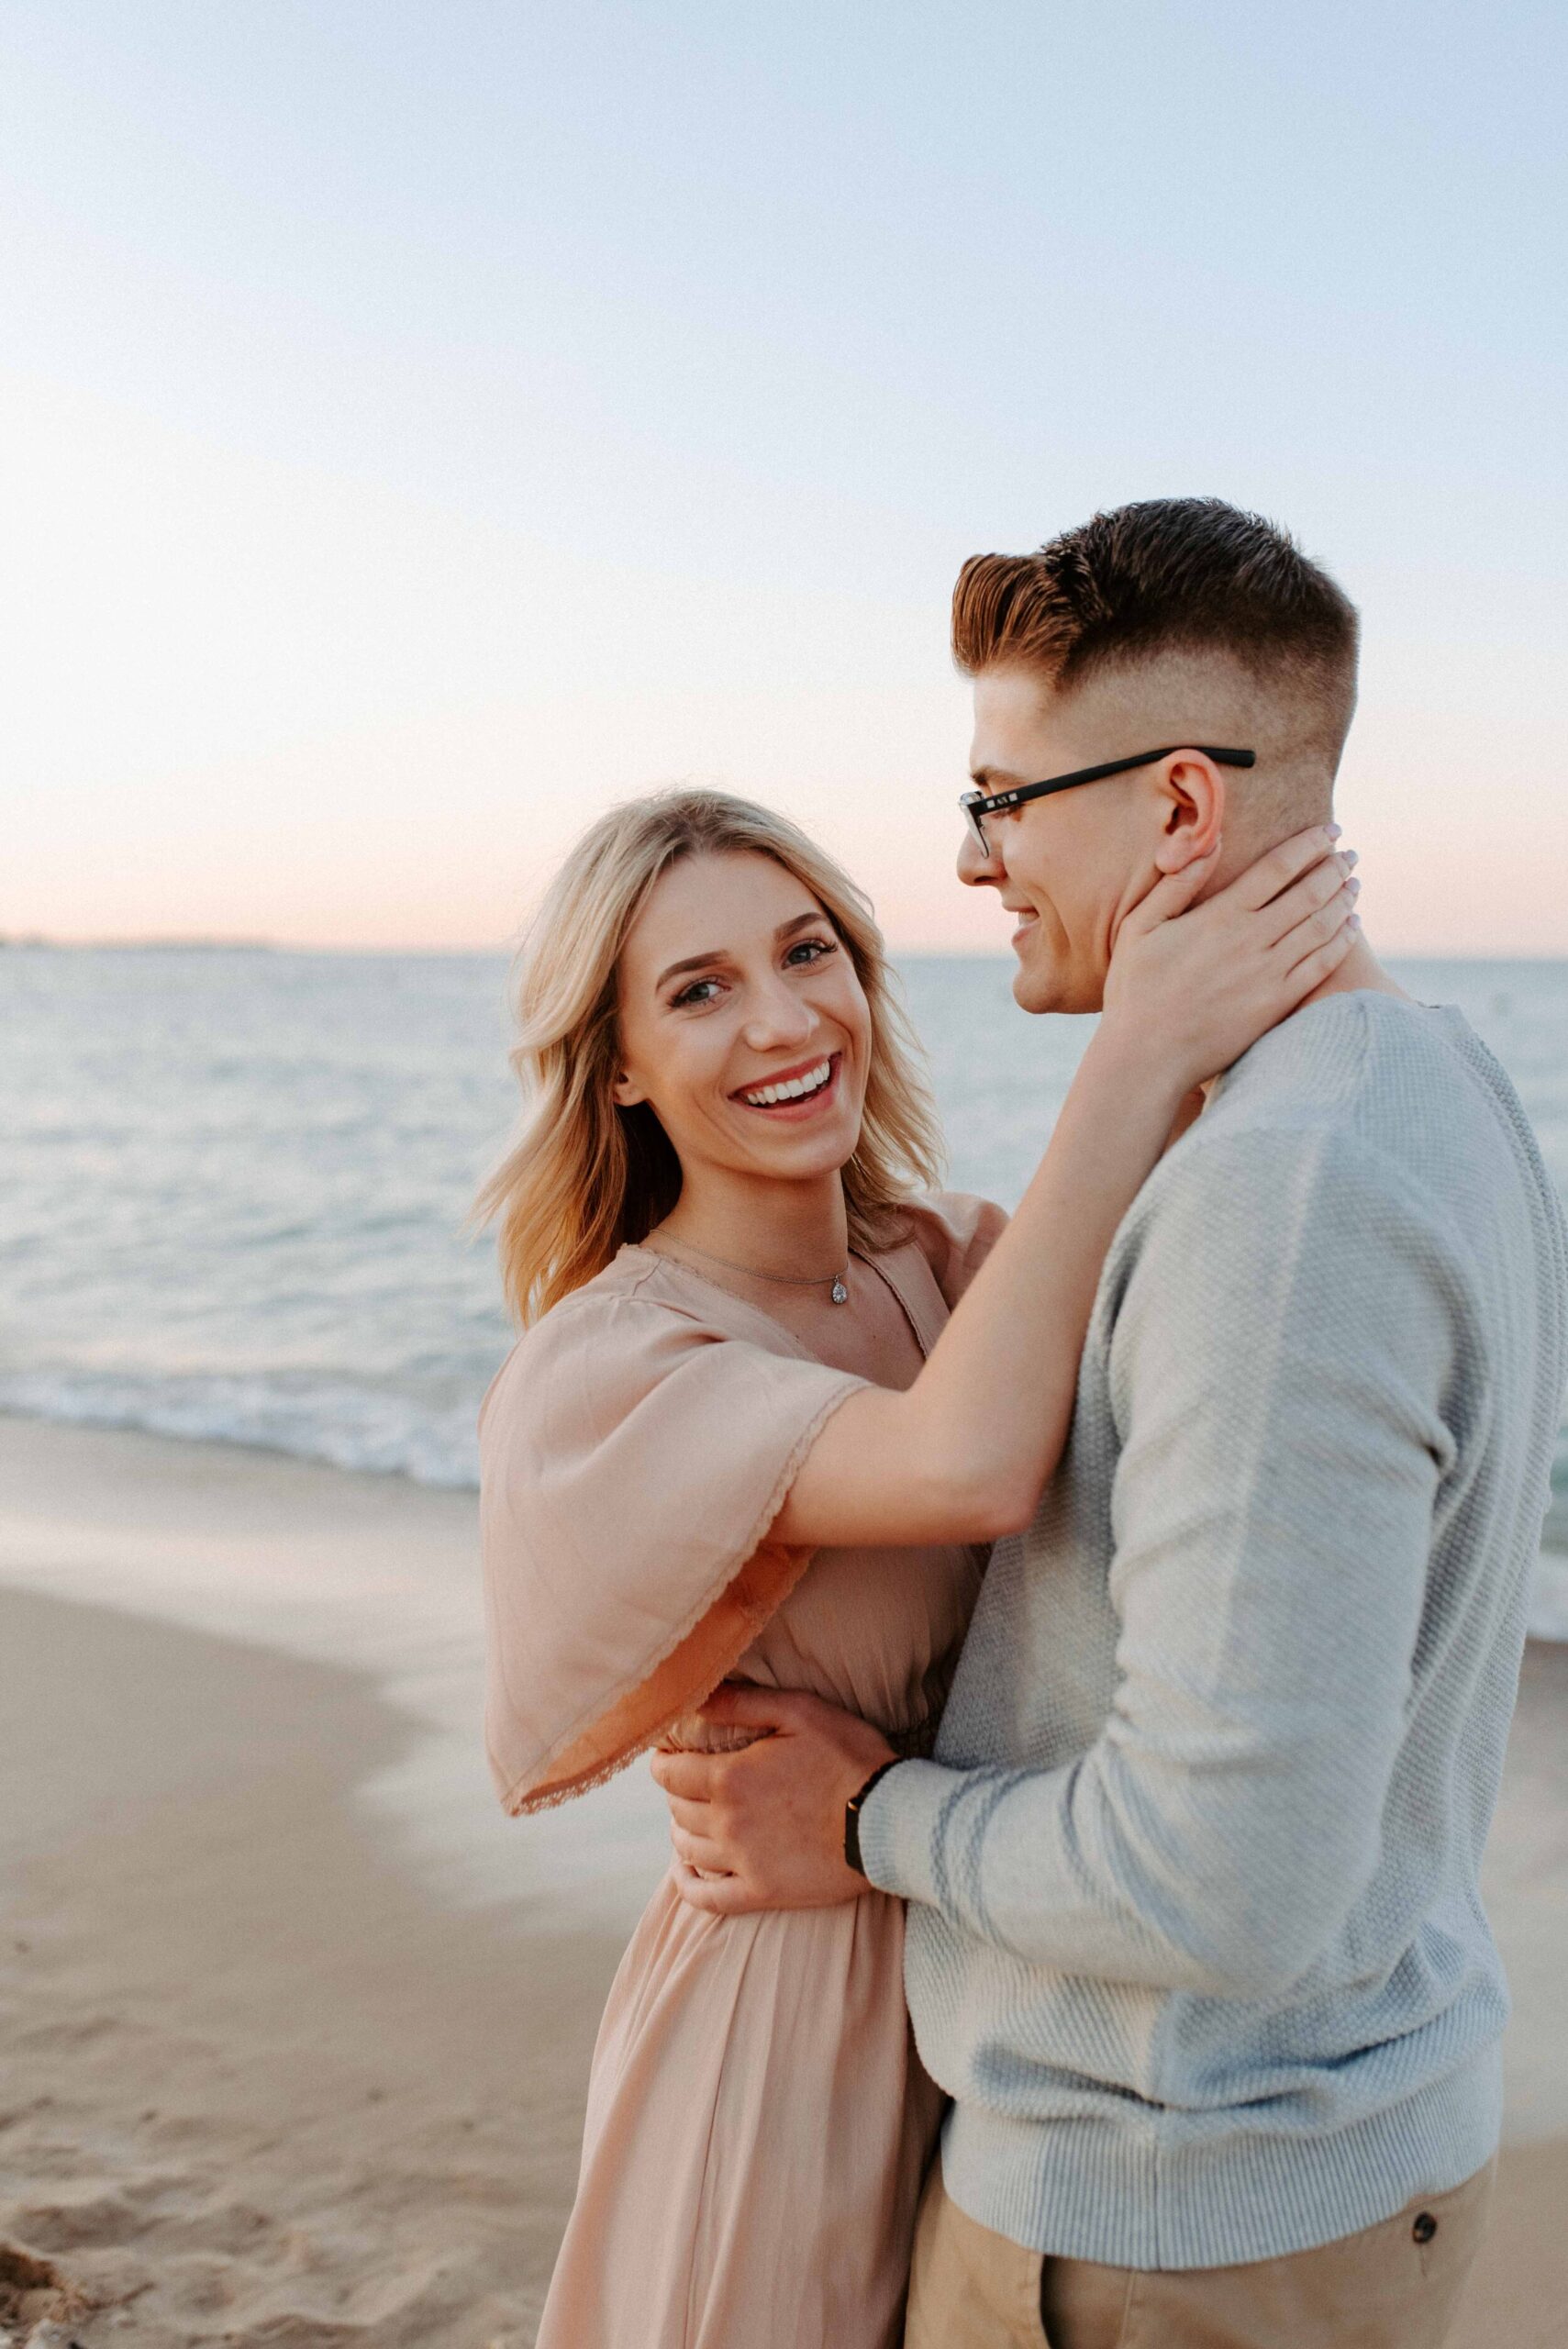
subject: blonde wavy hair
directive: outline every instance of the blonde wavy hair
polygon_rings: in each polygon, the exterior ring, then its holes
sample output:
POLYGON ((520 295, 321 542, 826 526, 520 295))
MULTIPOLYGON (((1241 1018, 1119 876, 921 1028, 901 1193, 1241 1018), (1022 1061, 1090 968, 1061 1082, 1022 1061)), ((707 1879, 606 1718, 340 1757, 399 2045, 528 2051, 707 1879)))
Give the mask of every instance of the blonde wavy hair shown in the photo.
POLYGON ((836 863, 784 816, 717 791, 678 789, 631 801, 601 817, 573 848, 532 922, 519 957, 516 1000, 519 1036, 510 1058, 529 1107, 521 1136, 479 1194, 474 1219, 497 1223, 505 1293, 517 1318, 527 1325, 605 1268, 622 1244, 639 1241, 671 1212, 682 1186, 677 1155, 648 1104, 622 1109, 611 1094, 618 1070, 618 965, 627 938, 658 878, 681 858, 734 852, 764 854, 795 876, 817 902, 849 953, 870 1008, 871 1051, 860 1139, 842 1174, 851 1245, 876 1253, 899 1236, 899 1206, 941 1180, 942 1140, 919 1049, 899 998, 869 901, 836 863))

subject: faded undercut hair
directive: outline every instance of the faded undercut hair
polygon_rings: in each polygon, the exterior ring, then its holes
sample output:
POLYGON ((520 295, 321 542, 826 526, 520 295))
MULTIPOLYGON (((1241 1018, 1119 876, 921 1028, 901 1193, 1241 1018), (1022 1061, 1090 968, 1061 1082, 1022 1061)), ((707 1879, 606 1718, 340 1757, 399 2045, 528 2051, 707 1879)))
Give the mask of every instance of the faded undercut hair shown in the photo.
POLYGON ((965 675, 1010 665, 1031 670, 1067 694, 1095 677, 1174 654, 1223 655, 1247 674, 1250 682, 1291 707, 1293 746, 1335 772, 1354 710, 1359 635, 1356 608, 1332 578, 1277 525, 1215 497, 1143 501, 1098 514, 1026 555, 981 554, 964 562, 953 596, 951 641, 956 664, 965 675))

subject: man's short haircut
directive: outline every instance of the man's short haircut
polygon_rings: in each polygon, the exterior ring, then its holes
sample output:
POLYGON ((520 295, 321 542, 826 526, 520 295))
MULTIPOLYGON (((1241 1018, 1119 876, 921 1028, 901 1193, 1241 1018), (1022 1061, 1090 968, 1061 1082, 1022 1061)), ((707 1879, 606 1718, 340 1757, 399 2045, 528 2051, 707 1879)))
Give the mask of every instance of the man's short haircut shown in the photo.
POLYGON ((1134 668, 1164 654, 1223 654, 1242 667, 1263 691, 1287 697, 1301 708, 1303 741, 1336 765, 1354 708, 1358 641, 1357 611, 1339 585, 1275 524, 1215 498, 1147 500, 1104 512, 1026 555, 981 554, 964 562, 953 594, 952 648, 958 668, 970 676, 1002 665, 1034 670, 1059 690, 1070 691, 1097 674, 1134 668))

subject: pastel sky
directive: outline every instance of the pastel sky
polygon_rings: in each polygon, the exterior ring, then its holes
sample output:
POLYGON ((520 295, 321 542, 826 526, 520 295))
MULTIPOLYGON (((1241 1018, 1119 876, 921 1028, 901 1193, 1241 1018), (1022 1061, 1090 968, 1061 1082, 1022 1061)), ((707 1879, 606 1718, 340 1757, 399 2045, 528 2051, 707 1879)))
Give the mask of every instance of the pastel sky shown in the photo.
POLYGON ((579 0, 10 0, 0 18, 0 434, 5 531, 0 930, 76 936, 234 933, 319 943, 487 946, 506 941, 574 829, 611 799, 677 776, 718 781, 786 807, 849 860, 901 947, 1003 947, 1005 919, 951 878, 968 722, 945 648, 951 577, 972 550, 1027 547, 1099 506, 1140 495, 1214 491, 1285 519, 1363 605, 1367 652, 1340 811, 1362 854, 1369 932, 1396 952, 1568 953, 1564 158, 1568 14, 1553 5, 1059 5, 579 0))

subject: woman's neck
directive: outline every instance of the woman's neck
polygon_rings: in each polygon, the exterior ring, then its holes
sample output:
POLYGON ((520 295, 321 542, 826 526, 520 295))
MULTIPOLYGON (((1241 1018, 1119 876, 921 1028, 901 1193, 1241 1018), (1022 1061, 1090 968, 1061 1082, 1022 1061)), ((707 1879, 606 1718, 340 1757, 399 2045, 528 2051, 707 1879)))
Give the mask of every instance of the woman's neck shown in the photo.
POLYGON ((666 1238, 764 1275, 806 1281, 830 1276, 843 1269, 848 1258, 847 1216, 841 1178, 837 1172, 800 1182, 746 1178, 713 1169, 684 1177, 681 1197, 654 1236, 666 1238))

